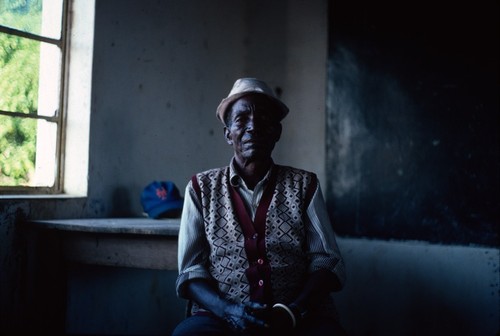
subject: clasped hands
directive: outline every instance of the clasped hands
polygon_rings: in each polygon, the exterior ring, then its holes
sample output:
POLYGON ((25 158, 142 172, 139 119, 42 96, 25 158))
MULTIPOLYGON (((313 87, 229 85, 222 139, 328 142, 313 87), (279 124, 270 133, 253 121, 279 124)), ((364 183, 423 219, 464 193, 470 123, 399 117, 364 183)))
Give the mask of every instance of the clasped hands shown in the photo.
POLYGON ((267 305, 254 302, 247 302, 242 304, 234 303, 228 303, 224 308, 222 318, 234 329, 241 331, 256 327, 268 328, 282 331, 293 329, 297 324, 301 315, 294 311, 293 307, 282 304, 276 304, 271 307, 267 305))

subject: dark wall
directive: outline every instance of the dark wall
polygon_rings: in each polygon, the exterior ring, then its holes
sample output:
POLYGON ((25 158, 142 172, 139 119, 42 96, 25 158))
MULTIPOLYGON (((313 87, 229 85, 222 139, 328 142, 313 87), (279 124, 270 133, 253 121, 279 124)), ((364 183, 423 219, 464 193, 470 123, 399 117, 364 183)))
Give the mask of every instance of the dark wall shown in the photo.
POLYGON ((499 34, 498 1, 487 1, 461 4, 448 1, 423 2, 369 1, 346 1, 335 0, 330 3, 330 35, 327 122, 327 200, 336 231, 339 235, 391 239, 414 239, 440 243, 461 244, 496 245, 498 238, 500 188, 498 82, 499 34))

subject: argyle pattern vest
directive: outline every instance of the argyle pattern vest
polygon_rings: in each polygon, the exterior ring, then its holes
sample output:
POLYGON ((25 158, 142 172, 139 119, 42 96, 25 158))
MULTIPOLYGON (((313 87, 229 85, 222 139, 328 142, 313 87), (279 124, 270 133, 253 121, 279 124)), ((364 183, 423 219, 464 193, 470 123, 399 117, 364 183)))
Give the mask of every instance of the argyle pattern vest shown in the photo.
POLYGON ((215 280, 221 293, 227 298, 236 302, 245 302, 249 300, 265 303, 280 302, 288 303, 297 296, 307 273, 307 257, 303 250, 306 239, 303 218, 317 185, 316 174, 287 166, 274 165, 253 221, 248 213, 242 200, 235 188, 230 183, 230 174, 229 167, 214 169, 195 175, 192 180, 202 206, 205 231, 210 248, 208 270, 215 280))

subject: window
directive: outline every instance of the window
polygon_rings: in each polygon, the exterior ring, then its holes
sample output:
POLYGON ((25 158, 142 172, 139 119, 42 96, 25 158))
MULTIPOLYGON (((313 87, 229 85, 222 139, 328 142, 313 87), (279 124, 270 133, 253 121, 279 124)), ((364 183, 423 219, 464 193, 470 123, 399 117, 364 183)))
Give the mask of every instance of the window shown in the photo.
POLYGON ((88 166, 88 136, 90 113, 90 91, 94 14, 94 0, 0 0, 0 194, 6 195, 61 194, 85 195, 88 166))

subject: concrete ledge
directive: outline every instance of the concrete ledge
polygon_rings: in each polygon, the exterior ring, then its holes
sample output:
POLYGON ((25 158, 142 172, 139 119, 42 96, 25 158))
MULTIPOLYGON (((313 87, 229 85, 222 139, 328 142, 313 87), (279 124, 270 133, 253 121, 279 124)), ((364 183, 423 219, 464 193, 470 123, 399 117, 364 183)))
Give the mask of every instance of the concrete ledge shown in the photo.
POLYGON ((144 218, 114 218, 112 219, 84 219, 38 220, 30 221, 29 225, 38 229, 47 230, 53 230, 60 234, 63 258, 67 261, 87 264, 111 266, 166 270, 177 270, 177 237, 179 229, 179 219, 156 220, 144 218))
POLYGON ((63 243, 63 250, 64 258, 68 261, 97 265, 115 266, 165 270, 177 270, 177 237, 137 236, 139 237, 111 234, 79 233, 74 233, 65 237, 63 243))
POLYGON ((177 236, 179 229, 180 219, 161 219, 157 220, 148 218, 90 218, 88 219, 68 219, 34 220, 29 221, 29 224, 36 228, 61 230, 62 231, 85 232, 108 233, 133 234, 160 235, 173 236, 177 236))

